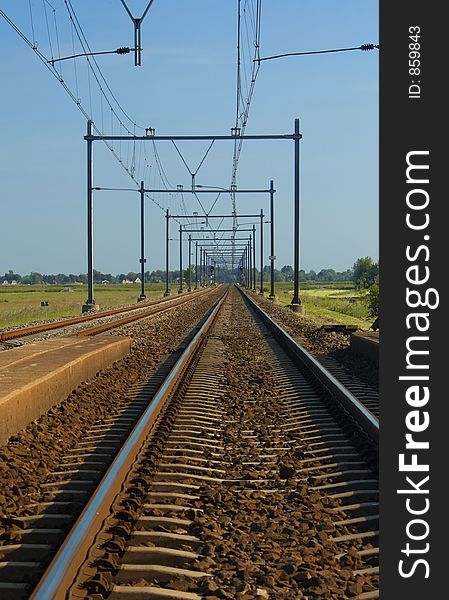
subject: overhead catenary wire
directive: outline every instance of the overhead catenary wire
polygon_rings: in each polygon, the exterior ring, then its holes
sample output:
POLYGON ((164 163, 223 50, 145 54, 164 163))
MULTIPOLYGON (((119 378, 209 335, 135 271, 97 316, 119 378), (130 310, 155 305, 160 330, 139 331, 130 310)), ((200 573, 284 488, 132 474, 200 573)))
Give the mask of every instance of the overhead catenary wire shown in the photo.
POLYGON ((50 72, 61 84, 74 102, 79 108, 86 120, 90 120, 90 116, 84 109, 79 101, 61 77, 57 71, 48 64, 47 59, 39 50, 37 46, 28 39, 28 38, 20 29, 6 14, 1 8, 0 10, 0 14, 26 44, 34 51, 37 56, 50 72))
MULTIPOLYGON (((243 135, 247 125, 251 103, 256 81, 260 66, 261 65, 254 60, 260 57, 260 41, 262 0, 256 0, 256 8, 254 11, 254 4, 250 3, 246 0, 242 10, 241 0, 237 0, 237 67, 235 131, 243 135), (243 52, 242 35, 242 11, 245 24, 245 28, 249 42, 247 27, 247 18, 246 5, 249 8, 251 23, 253 27, 254 39, 254 50, 249 87, 247 80, 246 99, 244 99, 242 91, 242 56, 243 52)), ((243 140, 237 138, 234 143, 231 180, 231 189, 236 188, 238 165, 242 148, 243 140)), ((231 198, 232 212, 234 216, 233 221, 233 226, 237 227, 237 210, 235 193, 231 193, 231 198)), ((246 72, 246 65, 244 69, 244 75, 246 72)))
POLYGON ((207 157, 213 145, 214 145, 215 139, 213 139, 210 144, 198 166, 196 170, 193 174, 195 176, 196 176, 207 157))
POLYGON ((34 28, 34 23, 32 5, 31 0, 28 0, 30 17, 31 27, 32 37, 33 41, 33 45, 36 46, 36 38, 34 28))
POLYGON ((343 48, 322 50, 314 51, 308 51, 292 52, 254 59, 254 62, 261 63, 259 62, 275 59, 291 56, 298 56, 313 55, 345 52, 361 50, 362 51, 370 51, 381 47, 377 44, 368 43, 360 46, 343 48))
POLYGON ((220 197, 223 192, 221 191, 219 191, 216 197, 207 214, 209 215, 212 211, 218 201, 220 197))
MULTIPOLYGON (((136 129, 145 130, 143 126, 137 124, 128 114, 124 109, 116 97, 104 76, 95 58, 92 58, 92 62, 87 59, 87 63, 94 76, 100 90, 101 96, 105 99, 111 110, 111 125, 113 129, 113 116, 118 120, 121 129, 122 127, 131 135, 135 135, 136 129), (98 78, 101 78, 106 88, 117 107, 120 111, 132 125, 133 133, 122 121, 104 92, 102 85, 98 78)), ((74 30, 81 46, 85 54, 96 55, 92 51, 73 7, 71 0, 63 0, 72 26, 72 35, 74 30)), ((125 166, 120 158, 119 161, 122 166, 128 173, 137 183, 137 179, 134 179, 135 167, 134 160, 129 168, 129 160, 125 166)), ((127 49, 120 48, 113 52, 120 53, 127 49)), ((89 90, 90 107, 92 106, 91 97, 91 90, 89 90)), ((135 142, 133 145, 133 160, 135 156, 135 142)), ((113 144, 106 144, 113 152, 113 144)), ((91 108, 90 120, 94 121, 91 108)), ((74 59, 75 70, 76 75, 76 62, 74 59)), ((159 158, 158 158, 160 166, 163 167, 159 158)), ((147 7, 146 13, 151 3, 147 7)), ((78 87, 77 80, 75 85, 78 87)), ((90 77, 89 79, 89 87, 90 85, 90 77)), ((77 96, 79 100, 79 92, 77 96)))
MULTIPOLYGON (((64 40, 59 38, 58 22, 67 15, 70 28, 67 32, 73 48, 73 73, 66 73, 71 76, 66 82, 63 78, 60 66, 58 71, 54 65, 48 63, 48 52, 42 51, 45 45, 38 48, 39 39, 36 39, 36 24, 35 6, 29 1, 29 7, 32 35, 31 41, 13 21, 1 10, 0 14, 29 46, 62 86, 83 115, 86 120, 92 121, 95 133, 101 138, 105 123, 109 121, 105 116, 105 111, 109 105, 111 130, 125 130, 131 135, 131 131, 137 128, 143 130, 147 128, 137 124, 121 105, 104 76, 91 48, 75 11, 71 0, 63 0, 63 9, 57 11, 47 0, 43 0, 40 8, 41 16, 46 16, 49 6, 53 12, 54 27, 49 18, 45 18, 46 31, 51 56, 57 64, 61 60, 61 45, 64 49, 64 40), (88 78, 84 81, 79 81, 79 71, 84 62, 88 78), (75 47, 75 39, 78 46, 85 51, 79 58, 83 59, 80 67, 75 56, 80 54, 75 47), (93 110, 98 111, 101 107, 100 129, 94 117, 93 110), (79 85, 88 86, 87 98, 79 96, 84 93, 79 85), (99 92, 99 100, 93 98, 93 94, 99 92), (75 78, 75 86, 69 79, 73 79, 73 74, 75 78), (122 121, 124 117, 130 125, 122 121)), ((138 186, 139 172, 142 168, 141 153, 141 146, 137 149, 134 141, 126 145, 132 149, 132 162, 124 159, 121 144, 114 143, 102 140, 122 167, 138 186)), ((155 152, 154 163, 157 168, 153 172, 153 176, 158 172, 164 187, 170 186, 161 158, 154 147, 155 152)), ((213 145, 212 141, 194 173, 197 173, 204 163, 213 145)), ((149 198, 163 210, 165 208, 154 198, 149 198)), ((254 30, 252 21, 249 29, 254 30)), ((239 93, 242 96, 243 86, 239 93)), ((245 6, 249 5, 245 0, 245 6)))
POLYGON ((83 53, 75 54, 70 56, 57 58, 53 58, 47 62, 53 65, 54 63, 76 58, 90 56, 117 54, 122 55, 130 53, 131 49, 127 47, 120 47, 115 50, 111 51, 102 51, 87 53, 89 54, 83 53))
MULTIPOLYGON (((72 91, 67 83, 62 77, 61 64, 59 72, 44 53, 37 48, 39 42, 35 39, 34 16, 30 3, 30 18, 32 22, 33 41, 31 42, 16 24, 1 9, 0 14, 33 51, 63 87, 85 118, 91 121, 94 132, 101 137, 102 133, 97 126, 93 116, 93 107, 91 73, 100 91, 101 121, 101 129, 104 130, 104 102, 109 106, 112 132, 114 129, 114 119, 116 119, 121 133, 123 127, 131 136, 136 134, 135 128, 146 129, 135 122, 126 112, 117 99, 105 78, 96 60, 81 26, 70 0, 64 0, 65 5, 69 20, 71 41, 72 45, 75 85, 75 92, 72 91), (79 58, 85 58, 87 69, 89 112, 84 108, 80 95, 75 45, 76 37, 83 52, 79 58), (133 133, 123 122, 106 94, 107 90, 116 106, 132 125, 133 133), (100 78, 104 84, 104 89, 100 78)), ((136 177, 136 154, 135 139, 132 143, 132 163, 129 162, 129 155, 130 143, 127 144, 128 155, 126 165, 122 159, 121 144, 117 153, 114 149, 113 143, 103 139, 103 142, 111 152, 115 158, 137 186, 139 177, 136 177)), ((154 141, 153 147, 155 162, 161 180, 164 187, 173 187, 169 181, 154 141)), ((59 58, 61 57, 56 12, 54 11, 55 30, 59 58)), ((145 196, 165 212, 165 207, 153 196, 146 193, 145 196)), ((213 139, 195 172, 201 168, 214 143, 213 139)), ((186 212, 185 202, 181 194, 182 212, 186 212)), ((47 26, 47 35, 51 46, 50 30, 47 26)), ((53 44, 50 52, 55 61, 59 63, 53 54, 53 44)), ((180 195, 170 194, 173 199, 180 195)), ((139 145, 139 157, 142 149, 139 145)), ((204 214, 206 212, 200 201, 204 214)))
POLYGON ((193 193, 198 202, 200 206, 203 211, 204 215, 207 216, 207 214, 208 214, 203 205, 197 193, 194 191, 193 193))
POLYGON ((46 26, 49 44, 51 56, 53 59, 53 51, 49 27, 47 10, 46 6, 47 4, 52 8, 53 12, 55 11, 54 7, 49 3, 48 4, 47 0, 42 0, 42 2, 44 10, 46 26))
MULTIPOLYGON (((59 57, 61 54, 60 44, 59 37, 59 33, 57 21, 56 16, 56 11, 54 11, 53 14, 54 18, 54 22, 56 38, 57 47, 59 57)), ((63 75, 63 67, 61 63, 59 66, 59 71, 62 78, 63 75)))
MULTIPOLYGON (((78 75, 77 72, 77 61, 73 59, 75 83, 76 95, 76 97, 79 99, 78 75)), ((73 54, 75 54, 75 47, 74 30, 74 26, 72 20, 70 20, 71 34, 72 44, 73 54)), ((101 103, 104 101, 103 100, 103 94, 101 94, 101 103)), ((103 104, 102 104, 101 104, 101 105, 103 110, 103 104)), ((102 125, 102 130, 104 130, 103 126, 102 125)))
MULTIPOLYGON (((101 78, 117 107, 136 128, 145 129, 135 123, 117 100, 94 58, 90 60, 86 56, 86 63, 88 67, 88 75, 87 79, 88 89, 89 111, 84 107, 79 94, 78 72, 75 58, 74 60, 75 90, 73 91, 55 67, 48 62, 48 58, 38 47, 38 43, 34 34, 32 42, 22 30, 1 8, 0 15, 17 34, 33 51, 40 60, 61 85, 87 121, 92 121, 95 133, 101 137, 102 133, 97 126, 92 113, 92 92, 90 78, 90 73, 93 74, 101 95, 111 110, 111 118, 114 117, 120 125, 124 127, 128 133, 132 135, 131 130, 123 123, 105 92, 100 82, 101 78), (94 63, 98 73, 96 71, 92 63, 94 63)), ((73 50, 75 33, 83 50, 90 47, 82 31, 70 0, 64 0, 70 22, 73 50)), ((140 185, 137 179, 123 162, 112 146, 106 139, 103 142, 136 185, 140 185)), ((32 22, 32 33, 35 33, 35 16, 30 6, 30 18, 32 22)), ((153 198, 149 198, 162 210, 166 209, 153 198)))
MULTIPOLYGON (((121 105, 112 91, 99 66, 94 57, 93 58, 93 62, 97 69, 99 74, 111 96, 119 109, 122 113, 132 124, 133 128, 133 132, 127 127, 122 122, 104 93, 100 82, 92 66, 92 71, 97 81, 97 83, 106 100, 110 107, 111 111, 119 122, 121 128, 122 126, 127 131, 129 135, 135 135, 135 129, 137 128, 142 130, 147 129, 142 126, 137 124, 126 112, 121 105)), ((87 55, 86 46, 91 56, 95 55, 92 51, 73 8, 71 0, 64 0, 68 12, 72 22, 73 22, 77 36, 84 51, 87 55), (85 43, 84 46, 83 39, 85 43)), ((120 159, 119 161, 123 167, 133 179, 138 184, 137 178, 134 178, 135 168, 135 163, 133 161, 130 168, 124 165, 120 159)), ((120 53, 127 49, 120 48, 115 52, 120 53)), ((133 160, 135 155, 135 141, 133 147, 133 160)), ((114 123, 111 121, 112 127, 114 123)), ((111 147, 113 150, 113 146, 111 143, 111 147)), ((128 165, 129 158, 127 162, 128 165)))
MULTIPOLYGON (((101 85, 98 76, 102 79, 106 87, 117 107, 134 128, 135 125, 138 129, 144 130, 146 128, 139 125, 130 117, 116 97, 103 74, 94 56, 92 56, 92 63, 88 61, 90 65, 99 86, 101 89, 101 85), (92 65, 93 63, 96 68, 96 72, 92 65)), ((71 0, 63 0, 70 18, 73 22, 76 35, 85 54, 92 54, 92 51, 73 7, 71 0)), ((113 111, 118 121, 120 121, 120 119, 108 98, 105 96, 106 100, 113 111)), ((125 128, 131 136, 133 132, 124 125, 125 128)))
POLYGON ((201 201, 198 195, 195 191, 195 177, 199 171, 210 151, 215 141, 214 138, 209 145, 196 170, 192 171, 185 158, 181 152, 177 144, 172 139, 172 143, 176 150, 183 163, 190 175, 192 179, 192 191, 202 210, 204 215, 207 217, 210 213, 212 209, 207 211, 201 201))

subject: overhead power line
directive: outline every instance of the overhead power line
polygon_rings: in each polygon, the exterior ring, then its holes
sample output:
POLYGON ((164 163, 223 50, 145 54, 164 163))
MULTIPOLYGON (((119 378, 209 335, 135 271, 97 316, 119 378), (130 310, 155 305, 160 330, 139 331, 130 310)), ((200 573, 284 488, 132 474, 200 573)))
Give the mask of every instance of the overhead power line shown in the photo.
POLYGON ((70 56, 57 58, 53 58, 47 62, 53 66, 55 62, 57 62, 76 58, 83 57, 98 55, 118 54, 120 55, 129 54, 132 50, 128 47, 122 47, 112 51, 103 51, 97 52, 83 53, 75 54, 70 56))
MULTIPOLYGON (((100 81, 98 80, 98 76, 101 78, 114 101, 120 111, 133 126, 142 130, 146 129, 144 127, 136 124, 135 120, 132 119, 123 108, 117 99, 104 76, 100 67, 94 56, 92 58, 92 62, 86 57, 88 65, 96 80, 101 91, 105 97, 107 102, 120 123, 120 119, 111 105, 109 100, 104 93, 100 81), (96 66, 97 73, 93 67, 92 63, 96 66)), ((70 0, 64 0, 65 5, 71 22, 73 25, 76 35, 85 54, 93 54, 92 50, 89 44, 70 0)), ((127 132, 132 136, 132 132, 124 125, 123 125, 127 132)))
MULTIPOLYGON (((70 0, 60 0, 60 4, 65 8, 57 10, 48 0, 44 0, 41 7, 42 35, 44 40, 39 40, 39 16, 37 8, 29 0, 28 4, 31 29, 31 41, 22 27, 18 25, 0 8, 0 15, 35 54, 61 85, 87 121, 92 121, 94 131, 100 136, 104 135, 104 127, 111 128, 113 133, 115 128, 121 133, 126 132, 130 135, 135 135, 137 129, 144 130, 148 128, 137 124, 120 103, 104 75, 94 56, 101 52, 93 52, 70 0), (71 57, 61 57, 60 48, 60 29, 57 22, 65 27, 70 41, 61 45, 72 47, 73 53, 71 57), (87 84, 86 97, 83 102, 80 96, 80 58, 88 74, 84 84, 87 84), (63 76, 61 65, 64 58, 71 58, 73 65, 73 78, 67 69, 63 76), (110 111, 110 121, 104 113, 105 109, 110 111), (98 100, 91 97, 95 89, 98 100), (97 120, 92 112, 98 110, 97 120), (48 45, 48 49, 43 48, 48 45)), ((122 142, 115 146, 104 139, 104 143, 130 178, 137 185, 151 166, 146 155, 146 144, 142 145, 145 155, 143 163, 143 173, 140 173, 142 148, 140 143, 136 152, 135 142, 127 145, 128 151, 122 152, 122 142)), ((163 164, 154 147, 154 164, 164 187, 168 186, 163 164)), ((151 201, 164 211, 167 207, 160 204, 156 198, 148 196, 151 201)), ((120 48, 113 52, 118 54, 127 53, 134 49, 120 48)), ((176 201, 176 195, 170 195, 171 202, 176 201)))
POLYGON ((352 51, 359 50, 364 51, 368 51, 376 49, 379 49, 379 45, 377 45, 371 43, 365 44, 355 47, 332 49, 326 50, 313 51, 293 52, 281 54, 260 58, 255 58, 254 61, 260 64, 260 62, 268 60, 276 59, 289 56, 298 56, 311 55, 331 53, 335 53, 352 51))
MULTIPOLYGON (((247 125, 251 103, 260 66, 257 61, 260 56, 260 41, 262 0, 254 0, 245 0, 242 9, 242 0, 237 0, 237 71, 236 94, 236 114, 234 130, 236 134, 244 134, 247 125), (251 47, 250 36, 248 29, 248 21, 250 24, 253 37, 252 43, 254 47, 250 74, 248 79, 245 59, 250 60, 251 47), (246 83, 245 98, 243 91, 243 83, 246 83), (243 28, 246 34, 244 39, 243 28)), ((243 143, 243 139, 236 139, 234 143, 232 166, 231 189, 235 188, 237 180, 237 170, 243 143)), ((232 212, 234 217, 233 222, 234 229, 238 226, 236 200, 235 193, 231 193, 232 212)))

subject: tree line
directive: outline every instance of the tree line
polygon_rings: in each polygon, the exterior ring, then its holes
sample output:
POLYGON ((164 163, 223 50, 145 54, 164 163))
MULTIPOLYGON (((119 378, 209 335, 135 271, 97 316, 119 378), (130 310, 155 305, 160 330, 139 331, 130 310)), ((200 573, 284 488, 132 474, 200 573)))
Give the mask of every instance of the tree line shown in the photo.
MULTIPOLYGON (((301 269, 299 276, 301 282, 353 282, 358 289, 366 289, 378 283, 379 265, 370 257, 358 258, 352 268, 341 272, 330 268, 322 269, 318 272, 314 270, 306 271, 301 269)), ((4 274, 2 280, 11 283, 35 285, 44 284, 57 284, 61 285, 81 283, 87 285, 87 274, 66 274, 62 273, 54 274, 42 274, 38 272, 32 272, 26 275, 22 275, 10 270, 4 274)), ((124 281, 133 281, 140 277, 140 273, 133 272, 114 274, 94 270, 94 283, 100 283, 107 282, 113 284, 118 284, 124 281)), ((293 266, 285 265, 280 269, 275 269, 275 282, 292 282, 294 277, 293 266)), ((145 271, 145 283, 160 283, 165 282, 165 270, 145 271)), ((228 282, 234 281, 239 276, 236 269, 233 273, 229 270, 219 269, 218 280, 228 282)), ((179 270, 171 270, 169 274, 169 282, 174 283, 179 281, 179 270)), ((264 279, 268 280, 270 273, 270 264, 263 267, 264 279)), ((186 269, 183 273, 183 278, 187 281, 188 272, 186 269)), ((193 280, 195 276, 195 267, 192 267, 191 274, 193 280)), ((256 268, 256 279, 260 279, 260 271, 256 268)))

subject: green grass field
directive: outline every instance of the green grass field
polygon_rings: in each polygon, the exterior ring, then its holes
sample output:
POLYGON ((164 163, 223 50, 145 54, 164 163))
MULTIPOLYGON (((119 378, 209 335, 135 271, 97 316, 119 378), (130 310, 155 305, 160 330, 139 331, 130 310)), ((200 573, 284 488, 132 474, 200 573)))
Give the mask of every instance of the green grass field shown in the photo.
MULTIPOLYGON (((300 285, 300 298, 305 310, 305 319, 317 326, 328 324, 339 324, 354 325, 363 330, 368 330, 375 318, 368 316, 368 306, 362 298, 362 294, 350 284, 333 283, 328 285, 324 284, 318 286, 315 284, 305 283, 300 285), (350 298, 357 298, 356 302, 350 302, 350 298)), ((290 304, 293 296, 293 283, 278 283, 276 287, 276 294, 279 304, 286 306, 290 304)))
MULTIPOLYGON (((81 316, 81 308, 87 297, 87 285, 81 285, 48 285, 18 286, 0 286, 0 328, 18 325, 41 320, 58 319, 69 316, 81 316), (41 301, 48 301, 48 307, 41 307, 41 301)), ((94 299, 101 309, 110 308, 137 303, 137 299, 140 294, 140 284, 94 285, 94 299)), ((163 296, 165 284, 146 284, 145 293, 149 301, 163 296)), ((176 293, 177 285, 171 286, 172 294, 176 293)))
MULTIPOLYGON (((81 315, 81 308, 87 297, 87 287, 76 285, 67 286, 53 285, 18 286, 0 286, 0 328, 24 324, 31 322, 81 315), (41 301, 48 301, 48 307, 41 307, 41 301)), ((348 298, 355 297, 360 298, 359 292, 349 284, 325 284, 318 286, 316 284, 304 283, 300 287, 300 297, 305 309, 305 319, 318 327, 325 324, 336 323, 355 325, 361 329, 368 330, 374 319, 368 316, 367 304, 361 299, 351 303, 348 298)), ((140 290, 140 284, 94 285, 94 299, 99 304, 101 309, 111 308, 136 303, 140 290)), ((276 293, 279 304, 286 306, 290 304, 293 294, 293 283, 277 283, 276 293)), ((165 285, 161 283, 145 285, 146 295, 149 301, 163 296, 165 285)), ((174 283, 171 287, 172 294, 176 294, 177 287, 174 283)), ((268 291, 266 283, 263 287, 268 291)))

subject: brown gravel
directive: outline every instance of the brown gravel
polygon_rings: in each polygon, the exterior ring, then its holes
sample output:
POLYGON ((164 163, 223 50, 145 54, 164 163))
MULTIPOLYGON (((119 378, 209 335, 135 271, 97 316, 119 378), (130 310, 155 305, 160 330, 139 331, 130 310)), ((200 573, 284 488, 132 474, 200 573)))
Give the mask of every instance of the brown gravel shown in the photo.
POLYGON ((114 413, 116 403, 123 398, 130 386, 148 380, 162 362, 173 352, 211 306, 220 292, 213 290, 209 294, 166 313, 122 328, 119 334, 131 336, 133 341, 131 354, 100 373, 95 378, 81 384, 67 399, 11 438, 6 445, 0 448, 0 545, 13 539, 16 526, 9 521, 8 517, 16 516, 26 504, 33 500, 40 501, 45 499, 40 489, 40 484, 45 482, 48 474, 58 466, 62 456, 82 439, 83 432, 103 418, 114 413))
POLYGON ((226 415, 221 436, 225 449, 223 460, 229 463, 225 478, 248 480, 248 485, 215 482, 201 486, 200 497, 193 505, 203 513, 186 515, 194 520, 188 533, 200 537, 204 542, 199 551, 204 557, 193 566, 213 574, 214 580, 203 580, 199 583, 178 577, 167 586, 199 593, 212 600, 216 598, 246 600, 257 598, 287 600, 306 599, 311 600, 352 598, 359 593, 375 589, 376 577, 353 577, 352 570, 362 565, 354 547, 346 544, 346 553, 340 561, 336 557, 336 546, 328 537, 348 533, 346 529, 334 526, 331 508, 339 504, 310 488, 312 481, 297 474, 308 446, 292 433, 290 449, 277 455, 272 465, 260 456, 260 450, 285 437, 282 432, 281 401, 276 397, 279 388, 273 368, 273 356, 260 331, 242 307, 243 303, 234 290, 213 334, 225 344, 224 383, 220 383, 220 390, 226 392, 222 400, 226 415), (243 437, 249 429, 255 435, 255 439, 243 437), (256 480, 268 479, 262 484, 256 480), (273 429, 281 431, 274 435, 273 429))

